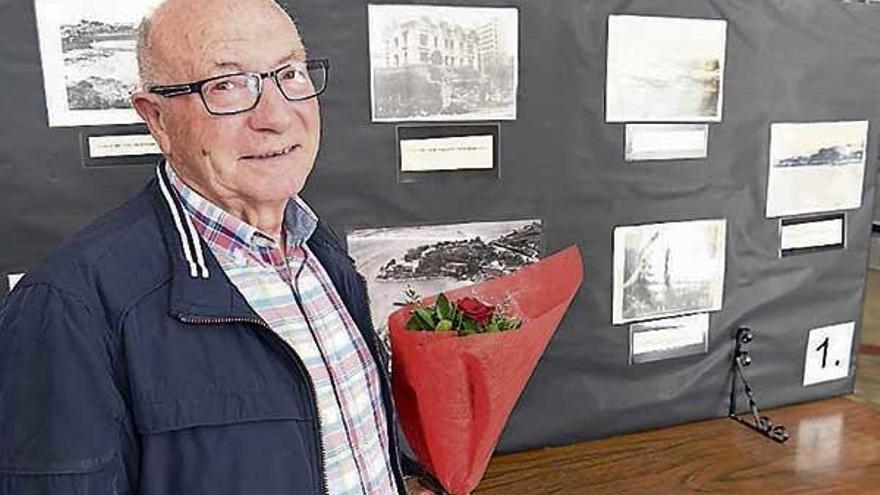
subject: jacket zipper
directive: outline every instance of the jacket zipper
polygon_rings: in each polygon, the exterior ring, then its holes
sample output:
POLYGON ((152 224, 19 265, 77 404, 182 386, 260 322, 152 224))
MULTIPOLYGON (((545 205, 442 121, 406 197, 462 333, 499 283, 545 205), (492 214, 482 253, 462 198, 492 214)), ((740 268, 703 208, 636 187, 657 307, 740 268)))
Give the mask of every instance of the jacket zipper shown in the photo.
MULTIPOLYGON (((390 389, 391 385, 391 378, 389 370, 390 364, 390 360, 386 363, 382 363, 382 355, 384 347, 383 343, 379 340, 377 332, 374 327, 372 334, 376 349, 379 354, 378 358, 381 366, 381 372, 388 387, 389 400, 392 404, 389 421, 390 431, 389 438, 392 458, 396 465, 394 468, 396 481, 399 486, 398 490, 402 493, 405 493, 405 488, 402 471, 402 463, 400 457, 400 449, 398 445, 397 432, 395 425, 393 402, 390 389)), ((366 278, 359 271, 354 270, 362 284, 363 302, 367 310, 367 314, 369 323, 372 327, 373 316, 367 286, 366 278)), ((386 353, 389 359, 391 357, 386 353)))
MULTIPOLYGON (((295 363, 298 369, 306 379, 311 398, 312 409, 315 417, 316 443, 320 457, 318 464, 320 472, 320 491, 325 495, 329 495, 326 478, 326 473, 324 464, 325 452, 321 422, 317 407, 317 396, 313 382, 302 360, 288 344, 262 319, 241 317, 196 317, 177 314, 178 321, 189 324, 216 324, 247 323, 252 324, 262 329, 269 337, 282 346, 286 353, 295 363)), ((301 305, 297 295, 297 304, 301 305)))

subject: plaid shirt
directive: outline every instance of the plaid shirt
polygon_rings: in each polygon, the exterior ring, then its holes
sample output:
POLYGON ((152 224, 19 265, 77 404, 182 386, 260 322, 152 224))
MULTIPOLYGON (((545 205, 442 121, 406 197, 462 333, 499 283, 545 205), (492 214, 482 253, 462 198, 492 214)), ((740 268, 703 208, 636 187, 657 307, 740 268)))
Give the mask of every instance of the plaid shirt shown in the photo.
POLYGON ((305 243, 314 231, 317 221, 315 214, 298 197, 288 201, 285 212, 286 254, 269 236, 218 207, 184 184, 171 168, 167 168, 169 179, 180 196, 188 216, 226 274, 260 317, 288 343, 305 364, 316 392, 324 453, 324 463, 328 492, 332 495, 383 495, 397 493, 391 467, 385 415, 381 400, 378 370, 360 333, 320 263, 305 243))

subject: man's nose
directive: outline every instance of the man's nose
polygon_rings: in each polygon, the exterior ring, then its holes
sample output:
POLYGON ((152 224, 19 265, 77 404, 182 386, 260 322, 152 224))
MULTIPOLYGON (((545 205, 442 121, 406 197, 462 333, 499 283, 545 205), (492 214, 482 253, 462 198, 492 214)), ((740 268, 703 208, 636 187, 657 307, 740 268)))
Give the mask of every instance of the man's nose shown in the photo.
POLYGON ((286 99, 272 76, 263 80, 262 94, 258 103, 251 113, 250 118, 250 126, 256 130, 283 131, 289 125, 295 111, 291 102, 286 99))

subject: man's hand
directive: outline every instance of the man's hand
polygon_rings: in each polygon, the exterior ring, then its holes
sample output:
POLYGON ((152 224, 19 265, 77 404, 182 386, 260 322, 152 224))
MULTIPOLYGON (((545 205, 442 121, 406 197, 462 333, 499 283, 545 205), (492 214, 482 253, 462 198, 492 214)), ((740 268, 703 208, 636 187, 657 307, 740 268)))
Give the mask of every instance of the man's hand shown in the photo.
POLYGON ((419 481, 418 477, 412 476, 408 476, 404 478, 405 484, 405 490, 408 495, 440 495, 439 493, 435 492, 430 489, 426 487, 419 481))

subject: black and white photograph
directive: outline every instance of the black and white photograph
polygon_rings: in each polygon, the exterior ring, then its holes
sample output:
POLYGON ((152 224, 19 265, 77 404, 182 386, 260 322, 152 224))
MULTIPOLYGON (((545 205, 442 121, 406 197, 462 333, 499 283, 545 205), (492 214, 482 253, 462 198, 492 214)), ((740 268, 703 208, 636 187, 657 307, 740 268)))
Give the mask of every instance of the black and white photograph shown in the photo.
POLYGON ((772 123, 770 131, 770 157, 766 214, 768 218, 860 208, 862 200, 868 128, 868 121, 840 121, 836 122, 772 123))
POLYGON ((47 108, 50 127, 112 125, 138 123, 142 121, 132 108, 129 96, 136 89, 138 81, 136 57, 136 29, 144 15, 158 4, 160 0, 127 0, 123 2, 104 0, 35 0, 47 108))
POLYGON ((636 323, 630 325, 630 364, 636 364, 706 353, 708 348, 709 314, 704 313, 636 323))
POLYGON ((518 82, 518 9, 512 8, 460 7, 416 5, 372 5, 368 6, 371 75, 372 117, 373 122, 417 121, 515 120, 518 82))
POLYGON ((626 162, 672 160, 699 159, 706 158, 708 154, 708 139, 709 131, 708 124, 626 124, 625 129, 626 146, 625 153, 626 162))
POLYGON ((620 15, 611 15, 608 22, 606 105, 606 122, 720 122, 722 117, 727 20, 620 15))
POLYGON ((354 259, 359 272, 367 279, 373 322, 376 328, 387 328, 387 316, 397 308, 394 303, 405 301, 405 291, 410 288, 423 297, 505 275, 538 261, 542 253, 543 228, 541 220, 520 220, 406 227, 395 227, 354 230, 347 234, 349 253, 354 259))
POLYGON ((614 273, 613 324, 620 324, 636 321, 720 310, 722 305, 725 268, 726 220, 701 220, 618 227, 614 229, 614 273))

